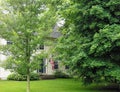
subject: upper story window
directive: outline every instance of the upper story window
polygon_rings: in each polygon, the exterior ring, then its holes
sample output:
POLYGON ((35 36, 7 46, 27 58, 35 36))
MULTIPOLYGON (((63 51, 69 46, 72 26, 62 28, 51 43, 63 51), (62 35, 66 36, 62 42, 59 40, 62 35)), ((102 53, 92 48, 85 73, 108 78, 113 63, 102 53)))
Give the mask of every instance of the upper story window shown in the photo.
POLYGON ((44 50, 44 45, 40 45, 39 48, 40 50, 44 50))
POLYGON ((7 44, 12 44, 12 41, 7 41, 7 44))

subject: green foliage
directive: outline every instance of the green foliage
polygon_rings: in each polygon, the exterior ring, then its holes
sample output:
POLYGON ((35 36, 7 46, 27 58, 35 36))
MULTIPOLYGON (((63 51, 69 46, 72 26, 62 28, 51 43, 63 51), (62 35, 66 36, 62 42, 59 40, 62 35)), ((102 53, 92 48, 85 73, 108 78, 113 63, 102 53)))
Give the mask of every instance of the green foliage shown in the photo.
POLYGON ((12 44, 4 46, 2 50, 4 53, 9 55, 9 57, 6 63, 8 62, 8 64, 4 64, 9 66, 6 68, 11 68, 15 71, 21 74, 21 73, 26 74, 29 67, 30 72, 34 71, 40 62, 40 58, 46 57, 46 53, 43 52, 39 53, 38 52, 39 45, 46 45, 46 42, 47 38, 51 32, 54 25, 55 25, 56 17, 54 16, 55 12, 53 8, 52 12, 51 9, 52 5, 50 5, 50 1, 48 4, 46 1, 42 0, 33 0, 35 1, 27 0, 5 0, 4 2, 0 3, 2 7, 0 11, 1 15, 0 20, 3 22, 1 28, 2 26, 4 30, 1 30, 0 37, 12 42, 12 44), (9 13, 1 13, 6 11, 9 13))
POLYGON ((15 74, 10 74, 7 78, 8 80, 12 80, 21 81, 26 81, 27 77, 24 75, 17 74, 13 73, 15 74))
MULTIPOLYGON (((40 57, 41 57, 45 55, 46 53, 38 51, 38 49, 40 45, 46 45, 46 43, 45 43, 47 39, 50 35, 49 35, 53 29, 54 24, 55 26, 56 21, 56 17, 54 16, 55 12, 54 8, 53 7, 50 3, 51 2, 47 3, 47 0, 3 0, 5 1, 1 1, 0 6, 1 4, 0 15, 1 13, 0 19, 2 26, 0 24, 0 27, 2 27, 0 34, 0 37, 6 39, 4 40, 11 41, 12 43, 12 44, 4 46, 3 52, 9 55, 8 63, 10 64, 8 68, 10 68, 14 70, 16 72, 20 74, 23 74, 27 76, 27 92, 30 92, 30 73, 37 69, 38 68, 38 64, 40 64, 39 56, 40 57), (52 7, 52 11, 51 9, 52 7)), ((21 80, 21 76, 17 76, 20 77, 21 80)))
MULTIPOLYGON (((26 81, 27 80, 27 76, 26 75, 22 75, 17 73, 12 73, 14 74, 10 74, 7 78, 9 80, 22 81, 26 81)), ((36 73, 31 73, 30 76, 30 80, 39 80, 40 78, 40 76, 36 73)))
POLYGON ((40 78, 43 80, 51 79, 55 79, 55 76, 53 75, 40 75, 40 78))
POLYGON ((56 70, 54 74, 55 77, 58 78, 69 78, 71 77, 67 74, 62 72, 63 71, 57 70, 56 70))
POLYGON ((61 28, 62 37, 60 37, 58 41, 58 45, 56 46, 57 58, 69 65, 74 75, 76 75, 82 78, 85 84, 89 84, 95 82, 107 81, 111 82, 119 83, 120 79, 119 69, 120 67, 120 17, 119 13, 120 9, 120 1, 118 0, 108 0, 104 1, 98 0, 90 1, 92 0, 67 0, 70 2, 65 3, 63 2, 59 10, 60 10, 59 13, 65 18, 66 22, 66 23, 62 29, 61 28))
POLYGON ((31 73, 30 76, 30 80, 39 80, 40 78, 39 74, 37 73, 31 73))
POLYGON ((119 48, 120 44, 119 42, 120 38, 120 26, 116 24, 112 24, 114 25, 108 25, 106 26, 102 29, 101 29, 99 33, 95 33, 95 35, 94 35, 92 44, 93 44, 90 49, 90 54, 95 53, 96 56, 98 53, 99 56, 102 55, 107 52, 110 52, 113 48, 118 46, 119 48))

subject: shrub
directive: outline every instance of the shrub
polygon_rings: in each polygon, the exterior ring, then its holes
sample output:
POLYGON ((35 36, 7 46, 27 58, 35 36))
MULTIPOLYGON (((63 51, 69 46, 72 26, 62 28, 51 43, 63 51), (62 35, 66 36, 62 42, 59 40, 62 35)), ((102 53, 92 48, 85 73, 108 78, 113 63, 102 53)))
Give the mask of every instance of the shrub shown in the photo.
POLYGON ((9 80, 15 80, 15 78, 16 74, 12 73, 14 74, 10 74, 7 78, 9 80))
POLYGON ((37 73, 31 73, 30 80, 39 80, 40 78, 39 74, 37 73))
POLYGON ((57 78, 69 78, 71 77, 67 74, 62 72, 63 71, 58 70, 56 72, 55 70, 54 76, 57 78))
POLYGON ((53 75, 41 75, 41 77, 40 75, 41 79, 45 80, 50 79, 55 79, 55 76, 53 75))
MULTIPOLYGON (((17 73, 12 73, 14 74, 10 74, 7 78, 9 80, 24 81, 28 80, 27 79, 27 76, 26 75, 22 75, 17 73)), ((30 80, 39 80, 39 75, 36 73, 31 73, 30 76, 30 80)))

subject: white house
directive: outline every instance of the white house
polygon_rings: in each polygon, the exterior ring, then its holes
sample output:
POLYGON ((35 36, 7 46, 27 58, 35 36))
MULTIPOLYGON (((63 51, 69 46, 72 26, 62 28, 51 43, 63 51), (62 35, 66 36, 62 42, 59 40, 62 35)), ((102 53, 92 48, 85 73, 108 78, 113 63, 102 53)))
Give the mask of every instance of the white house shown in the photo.
MULTIPOLYGON (((1 67, 0 68, 0 79, 4 79, 2 80, 7 79, 7 77, 11 72, 10 71, 5 69, 1 67)), ((1 53, 3 52, 1 50, 0 52, 0 65, 3 61, 4 63, 4 59, 5 61, 7 57, 1 53)), ((5 40, 0 38, 0 45, 6 45, 7 43, 5 40)))
MULTIPOLYGON (((64 72, 66 71, 66 67, 63 65, 61 65, 63 64, 58 61, 54 61, 52 57, 53 56, 49 56, 49 58, 42 59, 44 60, 42 62, 39 66, 43 68, 37 70, 38 73, 45 75, 52 75, 56 70, 60 70, 64 72)), ((10 74, 12 73, 10 71, 5 69, 1 67, 0 68, 0 79, 7 79, 7 76, 10 74)), ((47 52, 51 47, 49 46, 40 46, 38 52, 44 51, 43 50, 47 52)), ((8 59, 7 58, 7 56, 3 55, 2 52, 2 50, 0 56, 0 61, 1 63, 5 61, 4 60, 8 59)), ((56 39, 59 35, 60 37, 60 34, 56 32, 54 32, 52 33, 50 39, 52 36, 52 39, 56 39)), ((5 40, 0 42, 3 42, 0 44, 2 44, 6 45, 6 41, 5 40)))
MULTIPOLYGON (((69 68, 64 65, 59 61, 55 61, 52 57, 52 55, 51 55, 47 58, 43 59, 43 60, 42 64, 39 65, 43 68, 41 69, 40 69, 37 71, 43 74, 50 75, 51 75, 57 70, 61 70, 62 72, 66 72, 66 68, 67 69, 69 68)), ((60 28, 62 24, 63 25, 64 24, 63 21, 60 21, 60 24, 58 22, 57 24, 54 28, 52 34, 51 32, 50 37, 47 38, 50 39, 54 41, 56 39, 61 36, 61 34, 58 30, 60 25, 60 28)), ((50 51, 48 50, 54 47, 46 46, 40 46, 39 50, 43 50, 47 52, 50 51)))
MULTIPOLYGON (((60 70, 64 72, 65 72, 67 67, 63 65, 59 61, 55 61, 51 58, 53 57, 51 56, 48 58, 43 59, 43 61, 40 65, 41 68, 42 66, 42 69, 39 69, 36 71, 42 74, 51 75, 57 70, 60 70)), ((57 22, 57 23, 54 28, 52 33, 51 33, 49 38, 53 40, 59 37, 60 36, 61 36, 60 32, 58 32, 59 27, 63 26, 65 22, 65 20, 64 20, 57 22)), ((6 79, 7 77, 11 72, 8 70, 3 69, 5 68, 0 67, 0 78, 2 79, 6 79)), ((50 49, 52 48, 49 46, 40 46, 38 52, 42 50, 46 51, 46 52, 50 49)), ((10 43, 6 41, 7 40, 1 39, 0 40, 0 45, 5 45, 10 43)), ((0 62, 3 62, 7 57, 1 53, 0 56, 0 62)))

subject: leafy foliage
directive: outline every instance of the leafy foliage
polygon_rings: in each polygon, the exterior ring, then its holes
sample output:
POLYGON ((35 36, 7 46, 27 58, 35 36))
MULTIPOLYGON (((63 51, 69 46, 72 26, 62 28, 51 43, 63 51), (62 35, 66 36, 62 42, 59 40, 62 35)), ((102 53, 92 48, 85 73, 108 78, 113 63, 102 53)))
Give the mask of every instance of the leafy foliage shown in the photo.
POLYGON ((94 82, 107 81, 111 82, 119 83, 120 79, 120 72, 119 74, 120 66, 120 49, 120 20, 120 1, 118 0, 105 0, 107 1, 99 0, 93 0, 95 1, 87 0, 68 0, 67 4, 63 2, 59 10, 61 10, 59 12, 66 20, 66 24, 65 24, 63 29, 61 29, 62 34, 63 34, 59 41, 58 46, 57 44, 56 49, 58 56, 57 58, 63 61, 70 66, 73 73, 75 75, 82 77, 83 80, 85 84, 93 83, 94 82), (112 79, 114 76, 114 80, 112 79))
POLYGON ((55 77, 58 78, 69 78, 71 77, 67 74, 59 70, 56 70, 54 74, 55 77))
POLYGON ((11 42, 12 44, 4 46, 3 52, 4 50, 5 54, 10 54, 9 61, 9 63, 15 71, 20 72, 26 73, 27 71, 27 67, 31 68, 31 71, 33 71, 36 66, 35 66, 38 60, 39 62, 41 57, 42 59, 44 56, 44 52, 39 53, 37 52, 39 47, 39 45, 44 45, 46 40, 48 40, 45 38, 47 38, 52 30, 53 25, 55 24, 55 20, 56 20, 53 14, 54 14, 54 10, 50 12, 51 6, 43 0, 33 0, 35 1, 27 0, 20 0, 22 1, 16 0, 5 0, 7 1, 3 3, 3 9, 0 11, 8 11, 8 14, 2 14, 1 18, 4 26, 3 25, 4 29, 0 35, 1 37, 6 39, 6 40, 11 42), (9 53, 6 53, 7 52, 9 53), (39 60, 38 59, 39 57, 39 60))
MULTIPOLYGON (((9 80, 22 81, 26 81, 27 80, 27 76, 26 75, 22 75, 17 73, 12 73, 14 74, 10 74, 7 78, 9 80)), ((40 76, 36 73, 31 73, 30 76, 30 80, 39 80, 40 78, 40 76)))
POLYGON ((31 91, 30 90, 30 72, 33 72, 37 67, 39 63, 41 57, 45 55, 43 54, 45 53, 38 51, 37 47, 38 49, 40 45, 44 45, 52 29, 55 24, 56 19, 54 16, 55 11, 54 11, 53 7, 50 3, 47 3, 47 0, 46 1, 44 0, 5 0, 1 3, 0 3, 2 7, 0 10, 1 15, 0 20, 2 23, 2 29, 0 34, 0 38, 1 37, 12 43, 12 44, 4 46, 3 52, 9 54, 9 58, 8 61, 10 67, 8 68, 11 68, 16 72, 20 74, 27 75, 27 83, 28 81, 27 92, 31 91), (52 11, 51 9, 52 7, 52 11))

